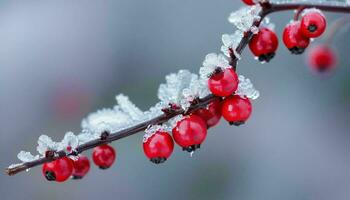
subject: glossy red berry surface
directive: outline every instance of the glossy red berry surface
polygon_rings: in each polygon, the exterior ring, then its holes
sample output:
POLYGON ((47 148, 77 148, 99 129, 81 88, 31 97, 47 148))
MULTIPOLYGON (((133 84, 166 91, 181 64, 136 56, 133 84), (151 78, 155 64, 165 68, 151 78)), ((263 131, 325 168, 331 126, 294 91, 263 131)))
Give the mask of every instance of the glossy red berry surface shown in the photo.
POLYGON ((283 41, 286 47, 294 54, 300 54, 304 52, 305 48, 307 48, 310 42, 310 39, 302 35, 300 29, 300 22, 298 21, 294 21, 286 26, 283 33, 283 41))
POLYGON ((110 146, 106 144, 104 145, 103 145, 96 147, 93 149, 92 158, 95 164, 101 169, 106 169, 112 166, 116 158, 116 153, 114 149, 110 146))
POLYGON ((300 29, 302 34, 306 37, 311 38, 315 38, 321 36, 324 32, 326 28, 326 20, 324 16, 320 13, 315 11, 314 12, 310 12, 306 14, 302 17, 301 22, 300 29))
POLYGON ((254 0, 242 0, 245 4, 250 5, 254 5, 255 4, 254 0))
POLYGON ((208 86, 210 90, 214 95, 223 97, 228 96, 235 92, 237 90, 239 81, 236 72, 231 68, 226 68, 224 71, 218 72, 212 75, 208 80, 208 86))
POLYGON ((222 114, 225 119, 231 124, 236 125, 240 125, 244 123, 250 116, 252 112, 252 106, 250 100, 247 98, 243 98, 237 95, 233 96, 232 96, 225 99, 222 106, 222 114))
POLYGON ((193 115, 185 116, 184 118, 177 122, 176 126, 174 127, 172 131, 173 137, 176 143, 181 146, 185 150, 189 152, 195 151, 196 149, 200 148, 201 142, 202 144, 205 139, 207 134, 207 128, 206 124, 204 120, 198 116, 191 114, 193 115))
POLYGON ((208 128, 211 127, 212 127, 218 124, 222 116, 221 111, 221 102, 218 98, 217 100, 211 102, 207 107, 208 108, 202 108, 192 113, 200 117, 205 121, 208 128))
POLYGON ((90 168, 90 162, 87 156, 81 155, 80 154, 76 160, 72 160, 73 164, 73 174, 72 174, 74 179, 80 179, 82 178, 89 172, 90 168))
POLYGON ((158 131, 154 134, 143 143, 143 149, 145 154, 150 160, 152 162, 157 164, 165 162, 171 155, 173 151, 174 147, 174 143, 172 138, 170 134, 166 132, 162 131, 158 131))
POLYGON ((73 170, 73 164, 71 160, 67 157, 64 157, 57 160, 47 163, 43 164, 42 168, 42 172, 46 179, 50 181, 63 182, 69 178, 72 174, 73 170))
POLYGON ((333 49, 327 46, 323 45, 319 45, 312 48, 309 53, 308 61, 310 66, 314 71, 321 72, 327 72, 332 70, 335 66, 337 62, 337 58, 336 54, 333 49))
POLYGON ((275 53, 278 47, 278 38, 275 32, 267 28, 261 28, 258 34, 255 34, 249 43, 249 47, 252 53, 259 58, 259 61, 264 61, 269 62, 275 55, 275 53))

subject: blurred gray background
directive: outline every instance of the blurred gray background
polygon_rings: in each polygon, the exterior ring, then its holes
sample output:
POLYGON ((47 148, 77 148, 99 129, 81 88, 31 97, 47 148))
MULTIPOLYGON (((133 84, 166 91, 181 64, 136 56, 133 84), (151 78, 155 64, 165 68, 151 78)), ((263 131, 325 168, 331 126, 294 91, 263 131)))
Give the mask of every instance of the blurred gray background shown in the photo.
MULTIPOLYGON (((145 158, 141 147, 142 133, 113 143, 118 152, 117 162, 110 170, 102 171, 93 166, 86 179, 58 184, 45 181, 39 167, 13 177, 0 173, 0 192, 2 200, 17 199, 87 199, 226 199, 249 200, 348 200, 350 196, 350 134, 350 84, 349 29, 339 33, 335 41, 340 59, 337 70, 331 76, 320 77, 310 72, 305 63, 305 56, 292 56, 281 43, 276 58, 269 64, 262 65, 253 59, 249 49, 245 50, 243 58, 238 67, 238 72, 250 78, 261 93, 261 97, 254 103, 253 117, 246 125, 238 128, 229 126, 225 121, 211 130, 204 145, 192 158, 177 147, 171 159, 163 165, 155 166, 145 158)), ((19 1, 1 0, 0 8, 0 168, 4 169, 10 164, 18 161, 16 155, 22 149, 34 152, 39 134, 47 134, 59 141, 66 131, 79 131, 81 119, 98 108, 114 106, 114 96, 121 92, 127 95, 142 109, 146 109, 157 101, 156 92, 165 75, 183 68, 197 72, 206 54, 219 51, 222 33, 233 33, 233 28, 226 20, 230 12, 243 5, 239 0, 216 0, 211 1, 189 0, 103 0, 19 1)), ((280 36, 282 27, 291 19, 292 11, 271 15, 280 36)), ((340 16, 328 14, 329 21, 340 16)))

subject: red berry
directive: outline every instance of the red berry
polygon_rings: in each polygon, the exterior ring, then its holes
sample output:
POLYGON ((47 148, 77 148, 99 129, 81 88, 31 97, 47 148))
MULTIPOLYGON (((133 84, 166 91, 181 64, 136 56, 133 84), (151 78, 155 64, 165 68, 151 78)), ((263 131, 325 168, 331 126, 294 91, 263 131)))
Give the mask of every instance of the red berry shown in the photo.
POLYGON ((252 106, 250 100, 247 98, 243 98, 237 95, 233 96, 232 96, 225 99, 222 106, 222 114, 223 116, 230 124, 240 126, 238 125, 244 124, 246 120, 250 117, 252 110, 252 106))
POLYGON ((208 85, 210 90, 214 95, 223 97, 231 95, 237 90, 239 81, 236 72, 231 68, 227 68, 223 71, 221 71, 214 74, 208 79, 208 85))
POLYGON ((294 21, 286 26, 283 33, 283 39, 284 43, 289 50, 290 50, 292 54, 301 54, 304 52, 305 48, 307 48, 310 42, 310 39, 302 35, 300 29, 300 22, 298 21, 294 21))
POLYGON ((242 0, 245 4, 250 5, 254 5, 255 4, 254 0, 242 0))
POLYGON ((154 134, 143 143, 143 149, 145 154, 150 160, 152 162, 156 164, 162 163, 166 161, 170 156, 172 154, 174 147, 174 143, 172 138, 170 134, 166 132, 162 131, 158 131, 154 134))
POLYGON ((310 38, 314 38, 318 37, 323 34, 326 28, 326 20, 324 16, 321 13, 314 11, 306 14, 302 17, 301 22, 300 29, 302 34, 306 37, 310 38))
POLYGON ((49 181, 63 182, 69 178, 72 174, 73 170, 73 164, 71 160, 67 157, 63 157, 63 158, 58 159, 48 163, 43 164, 42 168, 42 172, 46 179, 49 181))
POLYGON ((310 67, 314 70, 318 72, 327 72, 333 69, 335 66, 337 62, 337 57, 335 52, 330 47, 323 45, 319 45, 321 46, 317 46, 311 49, 309 55, 309 61, 310 67))
POLYGON ((90 169, 90 162, 87 156, 81 155, 79 155, 77 159, 78 160, 72 160, 73 162, 73 168, 74 166, 73 174, 73 178, 76 179, 80 179, 84 177, 88 172, 90 169))
POLYGON ((253 54, 259 58, 259 61, 264 61, 269 62, 275 55, 275 51, 277 50, 278 46, 278 38, 274 31, 271 30, 267 28, 261 28, 258 34, 255 34, 251 40, 249 44, 250 49, 253 54))
POLYGON ((96 147, 93 149, 92 158, 95 164, 101 169, 106 169, 110 167, 111 167, 114 162, 116 157, 116 153, 112 146, 105 144, 97 147, 96 147))
POLYGON ((219 99, 216 100, 211 102, 207 107, 208 108, 202 108, 197 110, 192 114, 194 114, 202 118, 206 123, 208 128, 211 127, 215 126, 220 120, 222 115, 221 114, 221 103, 219 99))
POLYGON ((196 115, 188 115, 190 116, 185 116, 184 118, 177 122, 176 126, 174 127, 172 131, 175 142, 182 147, 184 151, 192 152, 199 148, 200 148, 201 142, 202 144, 205 139, 207 134, 207 130, 205 121, 203 121, 203 119, 196 115))

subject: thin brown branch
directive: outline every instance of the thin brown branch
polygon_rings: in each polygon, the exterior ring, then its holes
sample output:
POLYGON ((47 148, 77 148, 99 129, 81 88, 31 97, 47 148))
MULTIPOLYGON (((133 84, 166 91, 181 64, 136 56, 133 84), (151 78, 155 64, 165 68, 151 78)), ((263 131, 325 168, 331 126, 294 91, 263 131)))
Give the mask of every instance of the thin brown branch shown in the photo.
MULTIPOLYGON (((67 156, 76 155, 82 152, 103 144, 112 142, 135 134, 146 129, 150 125, 154 125, 163 123, 176 116, 181 114, 185 114, 185 111, 180 108, 178 109, 174 109, 169 112, 164 112, 164 114, 157 117, 148 121, 141 123, 137 125, 118 132, 107 135, 100 139, 96 139, 89 142, 81 145, 76 148, 74 152, 68 154, 64 151, 56 152, 53 156, 41 158, 37 160, 30 162, 23 163, 9 167, 4 171, 9 175, 13 175, 31 168, 42 164, 48 162, 67 156)), ((325 11, 350 13, 350 6, 326 5, 317 4, 299 3, 286 3, 280 4, 266 3, 262 3, 263 11, 260 13, 261 19, 257 21, 252 25, 258 27, 265 16, 271 13, 280 11, 293 10, 297 9, 301 7, 306 8, 310 8, 314 7, 325 11)), ((214 100, 220 98, 209 94, 206 98, 200 99, 194 104, 189 108, 189 112, 194 111, 200 108, 204 107, 214 100)), ((251 39, 253 35, 252 31, 247 31, 236 49, 236 53, 241 54, 251 39)), ((230 65, 235 68, 239 59, 235 55, 231 48, 230 61, 230 65)))

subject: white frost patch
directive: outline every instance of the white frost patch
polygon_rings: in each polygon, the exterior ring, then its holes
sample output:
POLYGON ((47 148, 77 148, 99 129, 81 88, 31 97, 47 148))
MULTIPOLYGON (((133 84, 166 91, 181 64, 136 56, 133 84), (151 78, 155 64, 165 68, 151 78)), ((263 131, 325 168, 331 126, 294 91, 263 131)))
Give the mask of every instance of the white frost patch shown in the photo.
POLYGON ((255 89, 253 85, 250 80, 250 79, 243 77, 245 76, 239 75, 239 83, 237 91, 236 90, 235 94, 241 96, 241 97, 245 97, 249 98, 253 100, 257 99, 260 95, 259 91, 255 89))
POLYGON ((24 151, 20 151, 17 156, 17 158, 23 162, 30 162, 38 159, 41 157, 38 155, 34 156, 29 152, 24 151))
POLYGON ((242 8, 237 11, 231 13, 228 19, 230 23, 234 24, 235 25, 237 29, 242 30, 240 31, 245 32, 249 31, 252 25, 261 18, 259 15, 262 9, 260 5, 258 3, 257 5, 251 6, 246 6, 242 8))

